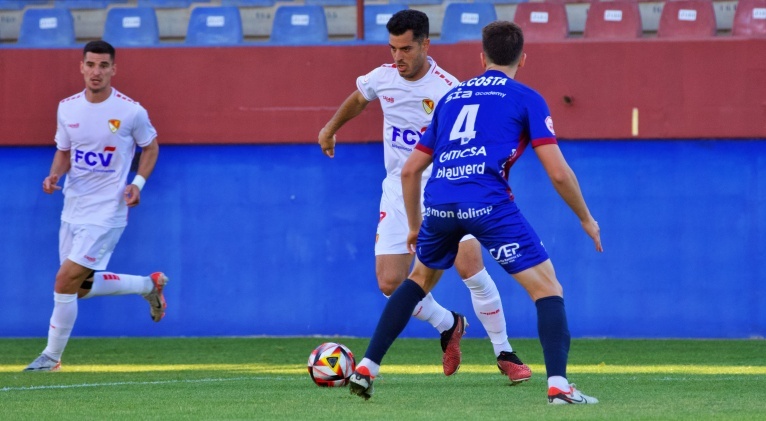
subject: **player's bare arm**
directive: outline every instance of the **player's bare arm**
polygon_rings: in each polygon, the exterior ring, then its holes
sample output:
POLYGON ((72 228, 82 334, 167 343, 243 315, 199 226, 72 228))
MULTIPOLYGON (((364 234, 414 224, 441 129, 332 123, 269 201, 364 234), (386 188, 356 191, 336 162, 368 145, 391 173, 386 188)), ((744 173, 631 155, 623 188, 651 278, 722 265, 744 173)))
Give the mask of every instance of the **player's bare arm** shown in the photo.
POLYGON ((415 253, 415 249, 418 233, 422 221, 421 202, 421 185, 422 175, 425 170, 432 162, 432 156, 415 148, 404 164, 401 175, 403 198, 408 219, 409 231, 407 241, 407 246, 410 253, 415 253))
POLYGON ((48 194, 51 194, 57 190, 61 190, 61 186, 56 185, 61 177, 69 171, 71 165, 70 158, 70 151, 56 150, 49 174, 43 181, 43 191, 48 194))
POLYGON ((336 133, 345 123, 359 115, 366 107, 369 102, 357 89, 344 101, 334 115, 319 132, 318 138, 318 142, 323 153, 328 157, 333 158, 336 141, 336 133))
POLYGON ((550 178, 557 192, 574 212, 577 216, 583 228, 586 232, 593 240, 597 251, 603 252, 600 236, 600 228, 590 213, 582 194, 576 176, 565 160, 557 144, 553 144, 539 146, 534 149, 537 155, 550 178))
MULTIPOLYGON (((157 161, 159 152, 159 147, 156 137, 150 144, 142 148, 142 150, 137 171, 137 175, 143 177, 144 180, 147 180, 153 171, 157 161)), ((140 188, 135 184, 128 184, 125 189, 124 195, 127 206, 132 207, 137 206, 140 202, 140 188)))

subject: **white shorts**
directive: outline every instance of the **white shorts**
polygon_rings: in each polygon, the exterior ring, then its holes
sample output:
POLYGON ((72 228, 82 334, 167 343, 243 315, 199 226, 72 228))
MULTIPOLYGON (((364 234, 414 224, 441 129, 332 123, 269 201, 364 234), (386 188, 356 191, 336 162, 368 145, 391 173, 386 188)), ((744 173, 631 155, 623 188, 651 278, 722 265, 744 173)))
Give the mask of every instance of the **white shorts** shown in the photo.
MULTIPOLYGON (((406 243, 409 229, 403 198, 400 179, 385 178, 382 184, 382 195, 380 203, 380 213, 375 242, 375 255, 386 255, 409 254, 406 243)), ((476 237, 469 234, 462 238, 461 242, 471 239, 476 237)), ((422 193, 421 194, 421 212, 424 212, 422 193)))
POLYGON ((105 270, 125 227, 114 228, 83 224, 72 224, 62 221, 59 234, 59 254, 61 263, 68 259, 82 266, 95 270, 105 270))

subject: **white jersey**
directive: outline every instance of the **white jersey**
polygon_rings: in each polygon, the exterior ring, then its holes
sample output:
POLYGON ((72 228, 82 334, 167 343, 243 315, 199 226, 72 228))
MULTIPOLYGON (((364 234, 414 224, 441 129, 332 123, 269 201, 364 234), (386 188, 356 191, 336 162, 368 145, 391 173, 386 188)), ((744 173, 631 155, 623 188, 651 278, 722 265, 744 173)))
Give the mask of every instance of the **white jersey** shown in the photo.
MULTIPOLYGON (((427 57, 430 67, 428 73, 418 81, 409 81, 400 76, 395 64, 386 64, 357 79, 357 88, 368 101, 380 99, 384 120, 384 161, 388 179, 394 184, 400 184, 401 171, 405 162, 431 121, 436 104, 447 92, 458 84, 458 79, 440 68, 432 58, 427 57)), ((425 181, 430 175, 430 166, 423 175, 425 181)))
POLYGON ((86 100, 84 91, 61 101, 58 108, 58 122, 55 140, 58 150, 69 151, 71 167, 67 175, 63 190, 65 198, 61 219, 71 224, 89 224, 107 227, 123 227, 127 225, 128 209, 123 197, 136 145, 147 146, 156 138, 157 134, 148 117, 147 112, 141 105, 112 88, 111 97, 100 103, 91 103, 86 100))

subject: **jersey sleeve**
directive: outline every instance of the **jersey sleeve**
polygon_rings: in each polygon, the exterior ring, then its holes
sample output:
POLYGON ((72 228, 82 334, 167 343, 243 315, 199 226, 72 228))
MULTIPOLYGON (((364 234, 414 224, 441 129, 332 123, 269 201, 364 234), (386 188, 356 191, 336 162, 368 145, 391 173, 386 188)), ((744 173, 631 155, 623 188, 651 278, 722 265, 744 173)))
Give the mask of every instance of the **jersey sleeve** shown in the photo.
POLYGON ((557 142, 554 131, 552 118, 546 102, 537 92, 533 92, 528 103, 527 109, 530 139, 531 147, 535 147, 547 144, 556 144, 557 142))
POLYGON ((157 136, 157 132, 149 120, 148 112, 143 107, 139 105, 137 110, 133 127, 132 136, 137 144, 142 147, 149 145, 157 136))
POLYGON ((378 97, 377 92, 377 85, 378 87, 382 68, 376 68, 367 74, 362 76, 359 76, 356 81, 357 89, 360 91, 367 101, 372 101, 378 97))
POLYGON ((61 109, 61 104, 57 111, 57 130, 54 139, 58 149, 63 151, 67 151, 71 149, 71 140, 65 128, 65 123, 63 119, 61 109))

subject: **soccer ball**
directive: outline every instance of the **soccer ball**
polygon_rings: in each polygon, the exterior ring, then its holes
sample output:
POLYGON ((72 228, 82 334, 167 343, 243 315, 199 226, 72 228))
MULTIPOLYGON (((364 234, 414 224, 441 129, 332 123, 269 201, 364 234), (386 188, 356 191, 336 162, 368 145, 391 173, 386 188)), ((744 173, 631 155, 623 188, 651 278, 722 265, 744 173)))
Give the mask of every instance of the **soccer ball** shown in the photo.
POLYGON ((348 384, 348 380, 355 369, 356 365, 353 353, 345 346, 341 344, 332 342, 328 342, 320 345, 311 352, 308 361, 308 371, 314 383, 319 386, 324 387, 340 387, 348 384))

